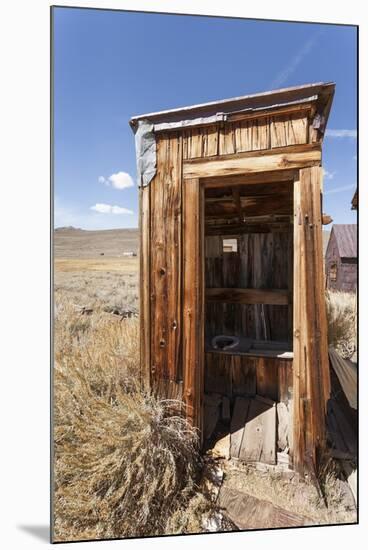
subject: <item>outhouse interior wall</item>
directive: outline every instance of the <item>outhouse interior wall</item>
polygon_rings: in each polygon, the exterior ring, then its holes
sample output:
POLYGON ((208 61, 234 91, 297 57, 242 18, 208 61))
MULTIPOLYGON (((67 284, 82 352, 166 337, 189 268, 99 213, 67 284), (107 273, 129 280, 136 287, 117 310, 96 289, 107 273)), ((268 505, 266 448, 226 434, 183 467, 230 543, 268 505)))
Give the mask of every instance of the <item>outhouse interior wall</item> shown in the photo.
POLYGON ((205 280, 206 288, 272 289, 284 289, 290 291, 290 305, 250 304, 241 304, 206 301, 206 336, 210 337, 220 334, 241 336, 258 340, 266 340, 292 342, 292 284, 293 262, 293 236, 292 227, 288 230, 281 232, 245 233, 236 236, 237 246, 237 252, 228 252, 223 250, 223 242, 227 237, 220 236, 206 236, 205 280))

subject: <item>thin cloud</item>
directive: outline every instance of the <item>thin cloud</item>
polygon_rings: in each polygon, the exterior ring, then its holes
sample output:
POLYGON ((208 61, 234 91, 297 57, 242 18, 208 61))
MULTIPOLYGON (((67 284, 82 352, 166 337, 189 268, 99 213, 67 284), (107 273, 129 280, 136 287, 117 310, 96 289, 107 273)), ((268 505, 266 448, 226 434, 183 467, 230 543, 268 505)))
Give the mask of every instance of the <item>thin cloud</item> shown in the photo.
POLYGON ((332 180, 334 177, 336 173, 336 171, 332 172, 327 171, 329 170, 323 169, 323 175, 324 179, 328 180, 332 180))
POLYGON ((327 129, 325 133, 326 137, 337 138, 352 138, 356 139, 357 137, 357 130, 351 129, 327 129))
POLYGON ((113 188, 121 190, 126 188, 133 187, 134 183, 132 177, 126 172, 121 171, 110 175, 107 179, 103 176, 99 176, 98 182, 107 186, 112 186, 113 188))
POLYGON ((303 46, 292 59, 289 65, 282 71, 276 77, 271 84, 271 88, 277 88, 287 81, 292 74, 302 62, 306 56, 310 53, 317 41, 322 31, 319 31, 306 42, 303 46))
POLYGON ((127 214, 132 215, 134 212, 131 210, 124 207, 122 207, 115 205, 111 205, 103 203, 96 203, 95 205, 90 207, 90 209, 103 214, 112 214, 116 215, 127 214))
POLYGON ((340 187, 325 191, 324 194, 324 195, 328 195, 338 193, 344 192, 344 191, 356 188, 356 184, 352 184, 348 185, 340 187))

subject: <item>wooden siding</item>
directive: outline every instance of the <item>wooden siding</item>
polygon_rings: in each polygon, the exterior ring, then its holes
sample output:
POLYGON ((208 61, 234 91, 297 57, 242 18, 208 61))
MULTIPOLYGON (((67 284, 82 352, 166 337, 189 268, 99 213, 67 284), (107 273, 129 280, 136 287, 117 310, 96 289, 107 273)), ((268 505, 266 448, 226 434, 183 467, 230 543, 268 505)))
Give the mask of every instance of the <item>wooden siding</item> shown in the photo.
POLYGON ((268 149, 309 143, 309 123, 306 110, 294 113, 260 117, 241 120, 236 122, 220 123, 201 128, 191 128, 183 131, 183 159, 190 159, 207 157, 268 149))
POLYGON ((158 141, 157 154, 157 174, 150 186, 150 236, 151 248, 149 256, 150 272, 150 324, 151 374, 154 385, 163 386, 170 396, 181 395, 181 383, 182 377, 180 356, 181 352, 182 324, 182 260, 181 256, 182 244, 181 219, 182 205, 181 161, 182 151, 182 138, 176 134, 171 134, 167 139, 158 141))

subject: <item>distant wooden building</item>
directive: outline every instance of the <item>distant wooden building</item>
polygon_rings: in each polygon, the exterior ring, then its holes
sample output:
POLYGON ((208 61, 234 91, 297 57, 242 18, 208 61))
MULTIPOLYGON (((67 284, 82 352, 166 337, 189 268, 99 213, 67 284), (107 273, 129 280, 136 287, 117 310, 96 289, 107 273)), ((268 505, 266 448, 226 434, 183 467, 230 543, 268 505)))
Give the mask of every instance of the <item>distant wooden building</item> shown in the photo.
POLYGON ((332 229, 326 253, 326 285, 328 289, 350 292, 355 292, 357 283, 357 228, 356 224, 335 224, 332 229))

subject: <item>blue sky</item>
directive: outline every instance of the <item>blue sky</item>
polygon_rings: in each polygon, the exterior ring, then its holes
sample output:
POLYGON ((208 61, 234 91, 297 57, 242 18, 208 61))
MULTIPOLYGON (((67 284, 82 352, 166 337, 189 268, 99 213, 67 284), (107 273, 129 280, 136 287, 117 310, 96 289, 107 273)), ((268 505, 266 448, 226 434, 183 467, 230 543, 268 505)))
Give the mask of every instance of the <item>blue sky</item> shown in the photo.
POLYGON ((105 229, 138 226, 138 190, 135 182, 136 174, 134 136, 127 122, 133 115, 317 81, 335 81, 336 91, 323 148, 323 164, 326 171, 324 182, 324 211, 332 216, 335 223, 356 223, 356 215, 349 206, 357 182, 356 95, 356 31, 354 27, 215 18, 62 8, 54 8, 54 83, 55 227, 71 225, 85 229, 105 229))

